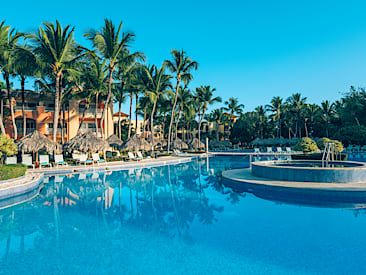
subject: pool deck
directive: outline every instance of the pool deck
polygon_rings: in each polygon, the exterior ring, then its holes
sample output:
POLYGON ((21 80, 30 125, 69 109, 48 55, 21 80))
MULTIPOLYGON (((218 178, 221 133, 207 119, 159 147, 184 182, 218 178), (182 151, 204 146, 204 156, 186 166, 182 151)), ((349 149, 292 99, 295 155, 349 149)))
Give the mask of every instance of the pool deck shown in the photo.
POLYGON ((310 182, 296 182, 275 180, 266 178, 263 178, 252 175, 250 167, 243 169, 236 169, 224 171, 222 174, 223 178, 239 183, 244 183, 248 184, 258 185, 262 187, 268 187, 272 188, 276 187, 281 188, 288 188, 301 190, 302 189, 331 191, 352 192, 366 192, 366 183, 332 183, 310 182))

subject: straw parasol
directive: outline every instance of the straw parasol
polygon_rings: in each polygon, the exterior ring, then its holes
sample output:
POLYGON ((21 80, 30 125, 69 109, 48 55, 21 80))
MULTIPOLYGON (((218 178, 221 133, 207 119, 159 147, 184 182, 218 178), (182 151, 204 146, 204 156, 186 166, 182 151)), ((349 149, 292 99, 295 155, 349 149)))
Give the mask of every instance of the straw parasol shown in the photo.
POLYGON ((95 135, 92 131, 88 131, 84 133, 80 133, 70 140, 63 145, 64 150, 71 152, 71 151, 75 150, 83 152, 99 152, 107 150, 109 146, 108 142, 103 140, 95 135))
POLYGON ((151 150, 152 146, 152 144, 148 143, 145 139, 144 137, 139 137, 138 135, 134 135, 134 136, 128 139, 124 142, 120 148, 121 150, 126 151, 133 151, 135 152, 140 150, 144 151, 148 151, 151 150))
POLYGON ((191 149, 200 149, 205 148, 205 147, 204 143, 200 142, 197 138, 195 138, 188 144, 191 149))
POLYGON ((176 149, 182 149, 180 150, 188 149, 188 145, 180 139, 178 138, 176 138, 172 143, 172 147, 176 149))
POLYGON ((122 145, 123 143, 123 142, 119 137, 114 134, 110 136, 109 136, 106 140, 111 147, 118 147, 122 145))
POLYGON ((17 142, 17 145, 20 151, 25 152, 32 152, 47 151, 48 153, 52 153, 61 149, 61 145, 59 143, 55 142, 46 136, 39 132, 39 131, 36 130, 31 133, 25 136, 17 142))

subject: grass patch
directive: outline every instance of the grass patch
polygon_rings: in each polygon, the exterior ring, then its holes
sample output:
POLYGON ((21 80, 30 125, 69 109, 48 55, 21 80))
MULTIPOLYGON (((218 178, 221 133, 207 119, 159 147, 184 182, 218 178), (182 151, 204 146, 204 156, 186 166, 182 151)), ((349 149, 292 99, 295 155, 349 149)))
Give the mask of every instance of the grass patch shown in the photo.
POLYGON ((8 165, 0 165, 0 180, 5 180, 20 177, 24 175, 27 169, 27 167, 23 165, 19 164, 12 164, 8 165))

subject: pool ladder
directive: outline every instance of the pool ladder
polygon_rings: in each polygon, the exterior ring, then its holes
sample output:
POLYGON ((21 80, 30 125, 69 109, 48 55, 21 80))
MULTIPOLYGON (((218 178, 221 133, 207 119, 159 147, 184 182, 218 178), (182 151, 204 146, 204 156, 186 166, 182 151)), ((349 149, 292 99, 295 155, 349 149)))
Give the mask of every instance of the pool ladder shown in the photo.
POLYGON ((337 160, 338 153, 336 149, 335 148, 335 143, 329 142, 324 144, 326 145, 325 146, 322 158, 322 167, 323 165, 323 168, 325 163, 327 167, 329 161, 335 162, 333 161, 337 160))

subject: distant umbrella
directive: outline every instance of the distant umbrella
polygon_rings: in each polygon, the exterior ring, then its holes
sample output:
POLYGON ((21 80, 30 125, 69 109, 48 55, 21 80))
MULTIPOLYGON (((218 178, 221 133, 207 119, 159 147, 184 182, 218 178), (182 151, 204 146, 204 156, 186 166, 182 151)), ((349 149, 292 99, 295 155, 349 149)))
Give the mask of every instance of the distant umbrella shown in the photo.
POLYGON ((109 146, 108 142, 96 136, 93 132, 89 131, 88 131, 84 133, 80 133, 70 140, 64 144, 63 149, 70 152, 74 150, 75 150, 83 152, 99 152, 107 150, 109 146))
POLYGON ((62 147, 59 143, 55 142, 46 136, 39 132, 39 131, 36 130, 31 133, 25 136, 17 142, 17 145, 20 151, 27 152, 33 152, 46 151, 49 153, 53 153, 53 152, 61 150, 62 147))
POLYGON ((188 144, 191 149, 201 149, 205 148, 205 146, 203 142, 201 142, 196 138, 195 138, 188 144))
POLYGON ((178 138, 176 138, 172 143, 172 147, 176 149, 182 149, 180 150, 188 149, 188 145, 180 139, 178 138))
POLYGON ((123 143, 123 141, 117 136, 113 134, 114 135, 109 136, 106 140, 110 146, 114 147, 118 147, 122 145, 123 143))
POLYGON ((126 151, 134 151, 132 152, 141 151, 148 151, 152 149, 152 144, 148 143, 144 137, 139 137, 138 135, 134 135, 134 136, 128 139, 124 142, 120 148, 121 150, 126 151))

